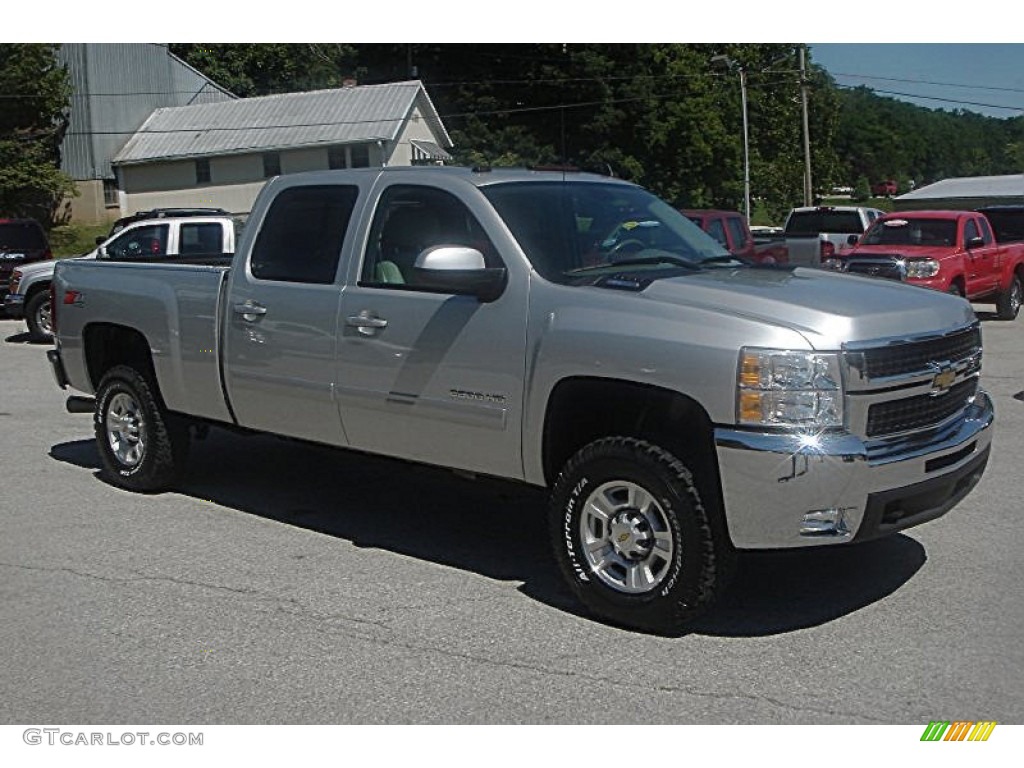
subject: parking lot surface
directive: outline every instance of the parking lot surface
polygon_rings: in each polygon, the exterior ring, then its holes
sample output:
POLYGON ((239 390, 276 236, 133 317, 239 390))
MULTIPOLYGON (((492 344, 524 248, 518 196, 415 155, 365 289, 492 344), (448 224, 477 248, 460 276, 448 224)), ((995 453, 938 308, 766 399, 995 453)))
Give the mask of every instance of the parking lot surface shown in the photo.
POLYGON ((997 420, 992 460, 978 489, 943 518, 880 541, 839 549, 742 555, 736 584, 722 602, 684 637, 666 640, 597 624, 580 613, 549 557, 543 494, 529 488, 470 481, 443 471, 266 437, 245 437, 219 430, 193 448, 186 477, 174 492, 146 496, 118 490, 101 479, 89 415, 69 415, 44 357, 47 346, 27 343, 23 323, 0 319, 0 450, 3 472, 0 518, 0 723, 836 723, 925 724, 936 718, 1024 723, 1024 401, 1013 396, 1024 391, 1024 318, 999 323, 983 304, 984 384, 995 400, 997 420))

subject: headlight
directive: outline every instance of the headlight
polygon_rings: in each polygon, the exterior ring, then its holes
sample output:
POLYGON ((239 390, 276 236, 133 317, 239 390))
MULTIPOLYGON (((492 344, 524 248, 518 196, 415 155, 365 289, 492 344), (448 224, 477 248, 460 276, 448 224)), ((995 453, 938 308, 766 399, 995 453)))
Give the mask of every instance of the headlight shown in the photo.
POLYGON ((841 378, 838 354, 750 348, 742 348, 740 356, 737 387, 737 422, 743 425, 811 428, 816 429, 842 426, 844 421, 841 378))
POLYGON ((924 259, 920 260, 907 260, 905 263, 906 274, 907 278, 931 278, 938 274, 940 267, 939 261, 932 259, 924 259))

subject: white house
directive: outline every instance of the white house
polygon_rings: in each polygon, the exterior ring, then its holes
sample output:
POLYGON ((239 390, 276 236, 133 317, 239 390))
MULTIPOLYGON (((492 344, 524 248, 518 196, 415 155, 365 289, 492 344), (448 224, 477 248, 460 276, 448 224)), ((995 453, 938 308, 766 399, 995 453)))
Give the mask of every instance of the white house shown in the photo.
POLYGON ((157 109, 112 159, 122 197, 122 214, 158 207, 220 207, 235 213, 246 213, 268 177, 309 170, 434 163, 450 160, 451 140, 420 80, 287 94, 157 109))

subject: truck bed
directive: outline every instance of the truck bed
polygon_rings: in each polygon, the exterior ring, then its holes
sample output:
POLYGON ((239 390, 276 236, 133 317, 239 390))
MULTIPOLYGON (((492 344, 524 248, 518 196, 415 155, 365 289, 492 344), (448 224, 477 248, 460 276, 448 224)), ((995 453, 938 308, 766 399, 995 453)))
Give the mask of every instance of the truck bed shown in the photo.
MULTIPOLYGON (((223 393, 221 372, 218 359, 220 333, 219 326, 230 257, 216 256, 189 259, 119 262, 70 260, 59 264, 55 273, 57 319, 65 345, 99 343, 102 326, 111 325, 137 329, 148 341, 164 401, 169 409, 220 421, 231 421, 223 393), (89 317, 87 328, 80 325, 83 317, 89 317), (87 306, 88 312, 76 311, 87 306)), ((96 384, 88 372, 69 366, 67 373, 72 386, 93 393, 96 384)), ((83 355, 69 355, 68 360, 83 360, 83 355)))

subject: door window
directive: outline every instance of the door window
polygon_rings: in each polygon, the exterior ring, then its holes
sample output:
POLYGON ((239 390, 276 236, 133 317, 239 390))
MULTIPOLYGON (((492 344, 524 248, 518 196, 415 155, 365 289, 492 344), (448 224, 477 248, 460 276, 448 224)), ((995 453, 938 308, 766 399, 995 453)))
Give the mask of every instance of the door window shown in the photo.
POLYGON ((708 224, 707 233, 714 239, 722 245, 728 248, 728 242, 724 226, 721 219, 712 219, 708 224))
POLYGON ((107 256, 112 259, 123 260, 161 258, 167 256, 168 224, 137 227, 125 232, 106 246, 107 256))
POLYGON ((965 224, 964 233, 965 245, 969 243, 974 238, 979 237, 979 233, 975 222, 971 219, 968 219, 965 224))
POLYGON ((471 247, 482 252, 487 267, 501 267, 496 250, 475 217, 461 201, 452 194, 432 187, 396 185, 385 190, 379 202, 371 228, 359 285, 416 288, 415 260, 424 250, 437 245, 451 245, 471 247))
POLYGON ((263 222, 255 243, 250 262, 250 272, 254 278, 275 281, 330 284, 335 280, 343 242, 358 194, 356 186, 324 185, 294 187, 283 190, 274 200, 263 222))
POLYGON ((727 218, 726 223, 728 228, 735 248, 739 249, 743 247, 747 244, 747 236, 741 219, 737 218, 727 218))

